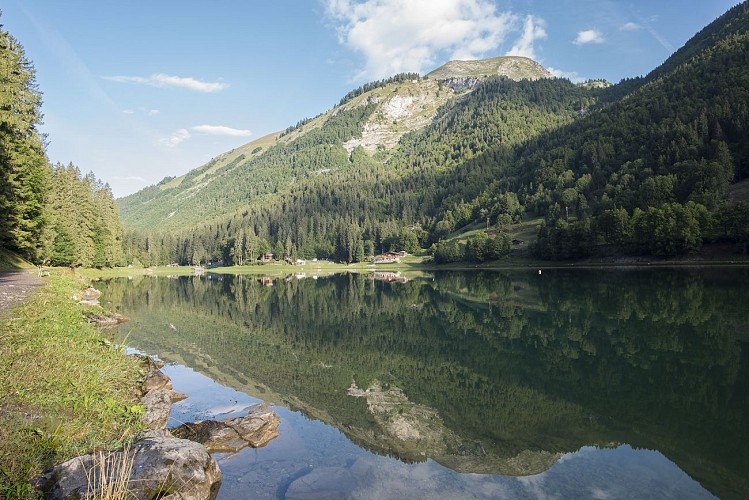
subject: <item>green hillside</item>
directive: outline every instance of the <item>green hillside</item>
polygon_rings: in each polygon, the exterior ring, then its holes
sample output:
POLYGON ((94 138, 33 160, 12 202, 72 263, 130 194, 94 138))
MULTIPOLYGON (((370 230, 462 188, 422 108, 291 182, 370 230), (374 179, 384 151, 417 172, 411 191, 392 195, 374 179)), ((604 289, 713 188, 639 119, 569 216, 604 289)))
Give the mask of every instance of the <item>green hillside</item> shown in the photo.
POLYGON ((423 78, 409 74, 366 85, 348 94, 336 108, 275 135, 226 154, 184 176, 119 201, 128 235, 126 252, 146 263, 224 261, 239 263, 270 249, 295 258, 331 258, 352 262, 385 249, 432 248, 438 261, 496 259, 501 229, 528 217, 545 219, 533 250, 539 258, 560 259, 597 255, 675 255, 698 252, 704 243, 721 241, 736 243, 738 251, 746 250, 749 239, 749 205, 727 201, 730 185, 749 177, 748 102, 749 62, 747 52, 749 8, 745 2, 712 23, 646 78, 624 81, 614 86, 591 84, 575 85, 566 80, 546 78, 535 62, 521 58, 498 58, 474 62, 452 62, 423 78), (470 245, 440 244, 441 238, 477 224, 490 225, 495 238, 480 235, 470 245), (483 76, 465 85, 450 85, 450 78, 483 76), (531 73, 513 72, 506 68, 532 69, 531 73), (504 71, 501 76, 482 77, 504 71))

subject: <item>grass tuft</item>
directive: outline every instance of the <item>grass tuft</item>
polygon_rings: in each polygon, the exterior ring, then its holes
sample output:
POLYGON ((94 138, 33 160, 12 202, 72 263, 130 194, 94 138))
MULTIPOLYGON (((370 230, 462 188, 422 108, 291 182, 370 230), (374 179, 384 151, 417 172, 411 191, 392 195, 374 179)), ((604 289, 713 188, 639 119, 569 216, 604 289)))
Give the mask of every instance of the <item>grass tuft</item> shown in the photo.
POLYGON ((80 294, 83 284, 69 273, 54 272, 48 279, 48 283, 28 300, 12 310, 0 320, 0 497, 26 497, 31 495, 29 480, 55 464, 92 450, 113 449, 128 443, 141 427, 138 409, 137 389, 142 378, 137 361, 122 355, 107 342, 104 334, 86 321, 82 314, 84 309, 71 298, 80 294))
POLYGON ((120 452, 99 452, 95 453, 94 466, 87 473, 88 488, 87 497, 103 500, 122 500, 131 498, 131 493, 129 489, 129 480, 132 472, 135 455, 128 448, 120 452))

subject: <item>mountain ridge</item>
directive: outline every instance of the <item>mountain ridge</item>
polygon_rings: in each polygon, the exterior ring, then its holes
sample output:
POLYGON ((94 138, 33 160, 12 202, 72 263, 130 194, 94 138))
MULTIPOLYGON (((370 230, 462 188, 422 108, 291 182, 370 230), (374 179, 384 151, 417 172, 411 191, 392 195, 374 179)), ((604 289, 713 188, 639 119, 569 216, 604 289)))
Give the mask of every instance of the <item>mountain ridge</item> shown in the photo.
MULTIPOLYGON (((144 246, 144 230, 161 238, 158 257, 149 251, 148 260, 194 262, 212 258, 237 263, 261 247, 286 255, 356 261, 382 248, 430 248, 438 262, 485 259, 494 235, 484 233, 469 242, 446 238, 474 226, 493 226, 501 241, 506 237, 501 229, 527 218, 543 218, 534 250, 539 257, 553 259, 578 258, 609 247, 626 254, 671 255, 698 251, 704 241, 749 242, 742 216, 749 218, 749 209, 724 205, 729 184, 749 176, 749 107, 735 105, 745 101, 749 13, 745 3, 718 19, 671 57, 649 78, 624 81, 616 85, 575 85, 561 78, 513 79, 506 76, 469 77, 481 61, 455 71, 456 62, 435 76, 404 75, 367 85, 348 94, 339 105, 311 120, 306 120, 269 139, 268 146, 248 156, 248 145, 186 175, 178 186, 137 194, 119 203, 127 226, 142 231, 129 239, 137 254, 144 246), (674 218, 685 220, 666 230, 659 226, 674 218), (705 34, 717 33, 704 46, 705 34)), ((489 66, 508 58, 491 58, 489 66)))
POLYGON ((446 80, 454 78, 484 78, 492 76, 504 76, 514 80, 520 80, 524 79, 535 80, 541 78, 551 78, 555 76, 537 62, 527 57, 515 56, 500 56, 487 59, 477 60, 452 60, 427 74, 427 78, 432 78, 440 80, 446 80))

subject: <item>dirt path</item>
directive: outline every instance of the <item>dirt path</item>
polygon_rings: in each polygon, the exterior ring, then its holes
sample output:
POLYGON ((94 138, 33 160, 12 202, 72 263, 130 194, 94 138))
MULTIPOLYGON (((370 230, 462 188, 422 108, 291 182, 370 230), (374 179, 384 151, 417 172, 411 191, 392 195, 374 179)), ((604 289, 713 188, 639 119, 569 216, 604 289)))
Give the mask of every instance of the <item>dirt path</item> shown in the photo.
POLYGON ((34 290, 44 284, 43 280, 32 270, 19 270, 15 271, 0 272, 0 317, 4 316, 10 308, 22 301, 34 290))

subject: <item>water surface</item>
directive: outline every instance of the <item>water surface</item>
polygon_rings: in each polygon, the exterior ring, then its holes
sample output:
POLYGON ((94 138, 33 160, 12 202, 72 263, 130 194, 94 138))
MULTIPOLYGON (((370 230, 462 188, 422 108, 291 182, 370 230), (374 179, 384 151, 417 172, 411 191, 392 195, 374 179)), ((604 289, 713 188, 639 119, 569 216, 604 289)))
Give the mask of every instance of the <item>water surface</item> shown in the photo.
POLYGON ((224 477, 220 498, 524 498, 749 498, 749 348, 749 270, 576 271, 439 273, 408 278, 385 274, 341 275, 316 279, 303 274, 281 278, 221 276, 113 280, 100 284, 113 308, 131 317, 129 345, 172 362, 165 370, 174 378, 175 389, 191 396, 174 407, 172 422, 230 416, 259 399, 272 403, 282 419, 281 436, 262 449, 217 455, 224 477))

